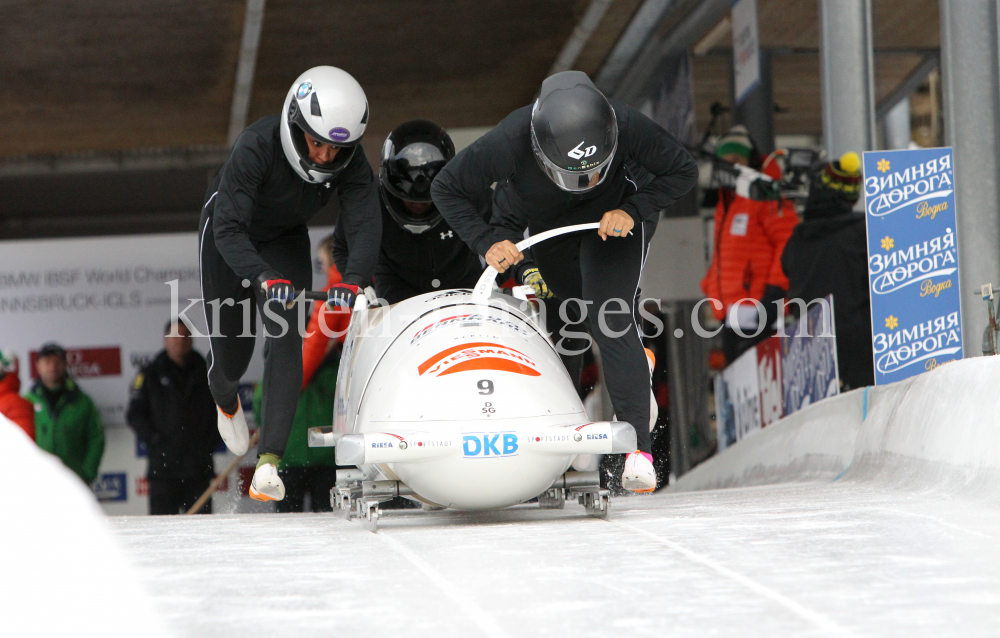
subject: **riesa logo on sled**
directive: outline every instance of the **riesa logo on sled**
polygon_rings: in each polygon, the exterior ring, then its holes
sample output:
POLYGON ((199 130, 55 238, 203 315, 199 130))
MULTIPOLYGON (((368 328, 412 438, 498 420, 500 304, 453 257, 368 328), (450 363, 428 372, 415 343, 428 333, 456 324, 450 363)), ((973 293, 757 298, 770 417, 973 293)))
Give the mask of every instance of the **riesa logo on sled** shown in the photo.
POLYGON ((93 486, 93 490, 99 501, 106 502, 127 501, 127 485, 125 473, 110 473, 108 474, 102 474, 93 486))
POLYGON ((491 433, 483 433, 467 434, 463 436, 463 449, 465 457, 470 458, 505 457, 516 455, 518 450, 517 435, 509 432, 491 433))
POLYGON ((422 376, 426 373, 432 376, 442 376, 458 372, 476 370, 490 370, 511 372, 531 376, 540 376, 536 363, 528 356, 510 347, 490 342, 476 342, 463 344, 446 349, 429 358, 418 366, 418 373, 422 376))

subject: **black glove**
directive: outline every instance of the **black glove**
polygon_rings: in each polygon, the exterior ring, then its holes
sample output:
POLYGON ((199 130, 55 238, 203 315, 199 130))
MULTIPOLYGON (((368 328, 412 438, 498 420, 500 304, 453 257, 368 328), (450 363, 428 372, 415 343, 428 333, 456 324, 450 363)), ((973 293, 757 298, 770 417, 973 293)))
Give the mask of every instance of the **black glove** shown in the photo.
POLYGON ((349 309, 353 309, 356 298, 360 290, 359 286, 342 283, 332 285, 328 292, 328 299, 326 303, 328 308, 345 307, 349 309))
POLYGON ((266 300, 277 300, 289 309, 294 306, 295 290, 290 280, 283 279, 281 275, 273 271, 269 271, 262 274, 257 278, 257 282, 260 289, 264 294, 266 300))

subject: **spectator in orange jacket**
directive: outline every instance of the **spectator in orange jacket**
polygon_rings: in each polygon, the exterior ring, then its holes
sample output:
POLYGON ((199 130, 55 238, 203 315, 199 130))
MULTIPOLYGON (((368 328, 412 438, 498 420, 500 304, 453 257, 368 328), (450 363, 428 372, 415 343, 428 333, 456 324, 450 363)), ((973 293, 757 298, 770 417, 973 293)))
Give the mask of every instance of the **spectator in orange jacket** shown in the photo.
MULTIPOLYGON (((314 305, 303 343, 303 390, 307 386, 315 373, 331 350, 338 344, 342 344, 350 320, 351 309, 339 307, 332 309, 328 308, 326 304, 317 302, 314 305), (320 321, 324 321, 325 331, 320 328, 320 321)), ((341 281, 341 276, 333 261, 333 234, 323 240, 318 249, 318 255, 321 267, 328 275, 327 285, 323 288, 324 292, 341 281)))
POLYGON ((31 402, 19 396, 20 384, 18 372, 18 359, 14 353, 0 350, 0 413, 15 423, 34 441, 35 437, 34 408, 31 402))
MULTIPOLYGON (((770 327, 778 317, 778 307, 774 302, 783 299, 789 285, 781 264, 782 252, 798 221, 793 205, 788 200, 758 201, 739 196, 732 189, 720 189, 715 215, 714 248, 711 264, 700 285, 706 296, 721 301, 722 307, 712 306, 716 318, 725 322, 722 332, 724 355, 728 364, 750 347, 772 333, 770 327), (765 327, 758 331, 759 317, 755 306, 749 301, 738 304, 743 299, 760 300, 766 311, 765 327), (737 332, 738 327, 744 334, 757 336, 743 337, 737 332)), ((737 125, 720 139, 715 155, 726 161, 753 168, 775 179, 780 179, 780 168, 769 158, 760 166, 758 151, 744 126, 737 125)))

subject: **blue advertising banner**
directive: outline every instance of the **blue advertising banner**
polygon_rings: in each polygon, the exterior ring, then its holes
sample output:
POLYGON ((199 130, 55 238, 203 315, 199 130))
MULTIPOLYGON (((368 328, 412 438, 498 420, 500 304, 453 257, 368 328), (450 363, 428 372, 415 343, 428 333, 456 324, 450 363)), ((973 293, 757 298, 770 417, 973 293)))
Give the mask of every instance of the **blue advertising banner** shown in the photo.
POLYGON ((785 328, 785 336, 771 336, 745 352, 714 378, 718 451, 723 450, 786 416, 824 399, 838 394, 840 390, 832 295, 809 306, 804 317, 785 328))
POLYGON ((864 184, 876 385, 898 381, 963 357, 961 327, 953 158, 951 148, 864 152, 864 184))
POLYGON ((821 400, 839 394, 840 388, 833 308, 834 298, 830 295, 823 299, 824 303, 817 302, 809 306, 805 317, 786 329, 786 336, 773 338, 780 339, 780 348, 783 400, 783 415, 787 416, 821 400))
POLYGON ((127 480, 126 473, 122 472, 120 473, 109 473, 101 474, 97 481, 92 485, 93 490, 99 501, 105 502, 110 501, 127 501, 127 480))

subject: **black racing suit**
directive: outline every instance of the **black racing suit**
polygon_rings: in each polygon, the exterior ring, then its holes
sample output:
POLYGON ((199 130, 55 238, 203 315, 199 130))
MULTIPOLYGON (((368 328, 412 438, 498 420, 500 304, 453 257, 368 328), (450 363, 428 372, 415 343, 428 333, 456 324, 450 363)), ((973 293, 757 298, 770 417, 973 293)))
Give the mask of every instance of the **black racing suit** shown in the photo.
POLYGON ((298 314, 305 311, 300 303, 290 311, 273 302, 263 311, 264 297, 256 282, 259 275, 272 272, 292 282, 296 289, 309 288, 312 282, 311 249, 306 223, 337 191, 340 202, 339 226, 343 226, 350 256, 341 271, 345 283, 362 286, 370 281, 377 259, 381 227, 375 178, 360 145, 343 171, 327 182, 315 185, 304 181, 291 167, 284 154, 279 136, 280 115, 273 115, 256 122, 241 133, 225 165, 207 192, 200 228, 200 254, 202 290, 210 330, 209 382, 215 402, 225 410, 236 406, 238 385, 252 357, 256 339, 252 337, 257 309, 261 309, 265 329, 263 391, 259 453, 283 454, 302 385, 302 336, 298 329, 298 314), (278 320, 286 322, 284 331, 278 320))
POLYGON ((612 101, 618 124, 618 148, 604 181, 592 190, 577 195, 561 190, 541 171, 530 144, 530 105, 517 110, 448 163, 432 184, 432 198, 446 220, 477 253, 483 256, 493 244, 506 239, 516 243, 522 238, 510 224, 485 224, 477 215, 471 199, 495 182, 507 181, 511 214, 525 221, 531 235, 562 226, 598 222, 606 212, 620 208, 632 217, 635 224, 632 234, 624 238, 610 237, 603 242, 595 230, 558 237, 532 247, 533 257, 551 291, 572 309, 581 305, 566 300, 577 299, 586 304, 587 324, 600 349, 609 392, 618 419, 634 425, 640 450, 650 452, 649 421, 650 377, 638 327, 634 319, 635 299, 645 254, 661 210, 689 191, 697 182, 698 170, 689 153, 669 133, 629 106, 612 101), (648 173, 637 185, 632 165, 648 173), (592 323, 589 318, 604 310, 603 319, 592 323))
MULTIPOLYGON (((443 289, 473 288, 484 269, 479 257, 472 252, 445 220, 420 234, 413 233, 400 226, 390 215, 380 190, 379 198, 382 212, 382 232, 380 250, 374 276, 374 287, 378 297, 390 305, 418 295, 443 289)), ((345 234, 338 223, 334 233, 333 254, 338 270, 347 263, 348 252, 345 234)), ((481 218, 488 221, 491 213, 491 191, 477 195, 475 204, 481 218)))

